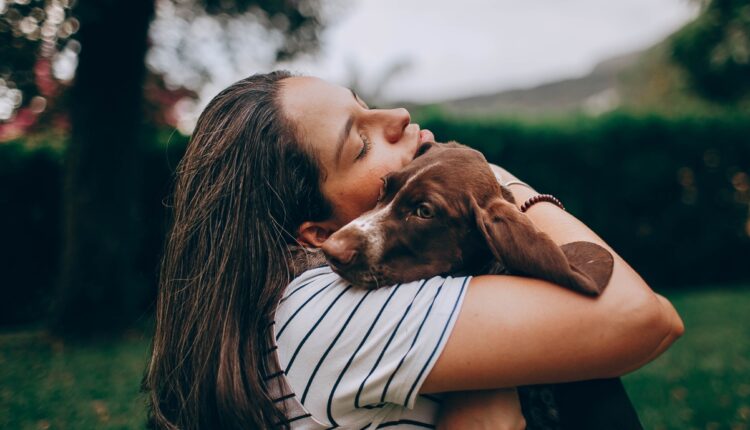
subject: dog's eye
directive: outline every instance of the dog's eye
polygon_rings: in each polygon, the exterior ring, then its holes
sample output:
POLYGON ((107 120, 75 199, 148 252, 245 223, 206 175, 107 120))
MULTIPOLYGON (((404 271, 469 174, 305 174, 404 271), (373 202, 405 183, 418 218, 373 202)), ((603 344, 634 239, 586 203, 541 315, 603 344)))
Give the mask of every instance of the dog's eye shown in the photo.
POLYGON ((428 219, 433 218, 434 216, 434 212, 431 206, 430 206, 425 203, 421 203, 415 210, 415 215, 421 218, 428 219))

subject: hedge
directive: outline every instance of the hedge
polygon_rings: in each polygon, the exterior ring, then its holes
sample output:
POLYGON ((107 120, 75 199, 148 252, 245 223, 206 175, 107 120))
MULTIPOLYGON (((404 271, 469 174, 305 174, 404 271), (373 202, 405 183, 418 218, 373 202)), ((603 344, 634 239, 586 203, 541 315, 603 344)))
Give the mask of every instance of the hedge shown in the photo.
MULTIPOLYGON (((62 228, 62 162, 64 142, 52 137, 50 141, 35 141, 32 146, 28 142, 17 141, 0 144, 0 325, 34 323, 44 319, 53 303, 61 248, 62 228)), ((152 281, 151 295, 141 305, 147 313, 153 303, 160 254, 168 218, 165 202, 172 183, 172 173, 186 145, 188 139, 176 133, 165 131, 159 134, 158 142, 145 154, 138 174, 143 176, 145 186, 141 193, 143 200, 143 217, 150 221, 143 223, 146 229, 137 265, 145 278, 152 281)))
MULTIPOLYGON (((421 126, 431 129, 440 140, 452 139, 482 150, 490 161, 503 166, 539 190, 559 196, 569 211, 597 232, 650 283, 657 288, 684 287, 722 283, 737 284, 750 281, 750 119, 743 115, 672 118, 615 113, 592 119, 585 117, 535 123, 506 119, 459 119, 432 113, 423 118, 421 126)), ((61 150, 49 149, 56 145, 38 145, 31 149, 25 142, 0 143, 0 244, 0 321, 2 325, 39 321, 48 311, 53 294, 61 243, 61 150)), ((143 194, 148 229, 139 260, 142 272, 155 283, 160 250, 168 214, 163 203, 170 189, 171 175, 188 139, 175 135, 166 147, 167 131, 145 156, 141 173, 147 185, 143 194)))
POLYGON ((438 115, 427 117, 421 125, 432 130, 439 139, 450 138, 481 150, 489 161, 505 167, 540 191, 557 195, 570 211, 601 236, 652 285, 659 287, 681 287, 705 284, 748 282, 750 275, 750 117, 739 114, 716 117, 695 117, 665 118, 660 116, 615 113, 594 119, 583 117, 537 124, 514 121, 453 119, 438 115))

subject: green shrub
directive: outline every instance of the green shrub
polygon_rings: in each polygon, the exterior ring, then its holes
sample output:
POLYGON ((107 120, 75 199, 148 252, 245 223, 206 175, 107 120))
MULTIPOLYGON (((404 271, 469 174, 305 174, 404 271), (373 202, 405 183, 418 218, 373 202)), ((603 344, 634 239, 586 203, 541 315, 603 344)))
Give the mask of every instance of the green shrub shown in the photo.
MULTIPOLYGON (((50 141, 18 141, 0 144, 0 303, 0 325, 19 324, 38 321, 46 316, 53 301, 62 240, 62 208, 61 195, 63 187, 62 168, 64 143, 54 138, 50 141)), ((142 191, 144 224, 143 241, 138 258, 138 266, 144 278, 152 280, 153 289, 151 294, 141 306, 147 310, 153 301, 163 238, 167 221, 166 198, 170 191, 173 171, 184 150, 187 139, 179 134, 166 131, 159 134, 157 143, 144 154, 139 174, 144 178, 142 191)))
POLYGON ((490 161, 503 166, 540 191, 557 195, 570 211, 600 235, 648 281, 656 286, 690 285, 750 280, 747 264, 750 248, 750 118, 739 114, 719 117, 685 117, 676 119, 615 113, 594 119, 582 117, 536 124, 502 120, 479 120, 453 119, 433 113, 422 120, 422 126, 431 129, 439 139, 453 139, 481 150, 490 161))
MULTIPOLYGON (((750 255, 750 119, 742 115, 670 118, 615 113, 594 119, 581 117, 535 123, 499 119, 491 120, 453 119, 433 112, 421 120, 422 127, 432 129, 440 140, 456 140, 482 150, 490 161, 503 166, 542 192, 554 193, 570 211, 593 229, 655 287, 750 282, 747 260, 750 255)), ((0 325, 37 321, 46 314, 52 297, 61 245, 61 156, 60 145, 29 145, 25 142, 0 144, 0 268, 0 325)), ((144 276, 156 283, 159 260, 168 214, 164 205, 171 186, 171 176, 188 139, 165 131, 153 148, 144 154, 141 174, 146 185, 142 193, 146 232, 138 264, 144 276)))
POLYGON ((50 299, 50 291, 57 273, 57 259, 61 242, 61 208, 60 197, 61 191, 59 154, 47 147, 29 150, 17 143, 0 145, 0 323, 32 321, 42 317, 50 299))

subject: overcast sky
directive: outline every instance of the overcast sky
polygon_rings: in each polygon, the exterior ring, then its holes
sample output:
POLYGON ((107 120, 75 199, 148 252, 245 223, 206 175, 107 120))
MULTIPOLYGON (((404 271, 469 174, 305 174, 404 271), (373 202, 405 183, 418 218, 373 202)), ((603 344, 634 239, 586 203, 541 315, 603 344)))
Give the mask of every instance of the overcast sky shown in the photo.
POLYGON ((531 86, 587 74, 599 61, 652 46, 691 20, 697 13, 695 0, 322 0, 334 11, 326 25, 318 54, 289 64, 272 66, 275 49, 281 39, 269 34, 252 14, 234 17, 225 25, 192 9, 178 10, 171 0, 159 0, 157 4, 157 18, 151 27, 151 37, 154 42, 147 59, 150 68, 165 75, 168 86, 192 88, 200 93, 198 102, 184 98, 176 107, 180 130, 189 133, 202 109, 214 95, 230 84, 251 74, 281 67, 316 76, 344 85, 350 84, 352 75, 359 77, 358 88, 369 103, 406 102, 430 102, 531 86), (374 89, 388 70, 399 64, 406 67, 383 86, 378 99, 373 97, 374 89))
POLYGON ((316 58, 300 61, 290 66, 295 70, 319 76, 346 85, 353 67, 360 76, 363 87, 372 89, 388 68, 399 62, 407 62, 409 67, 388 82, 382 93, 386 100, 425 102, 533 85, 586 74, 598 61, 651 46, 679 28, 696 15, 695 1, 685 0, 473 0, 451 1, 424 0, 353 0, 324 33, 322 51, 316 58))

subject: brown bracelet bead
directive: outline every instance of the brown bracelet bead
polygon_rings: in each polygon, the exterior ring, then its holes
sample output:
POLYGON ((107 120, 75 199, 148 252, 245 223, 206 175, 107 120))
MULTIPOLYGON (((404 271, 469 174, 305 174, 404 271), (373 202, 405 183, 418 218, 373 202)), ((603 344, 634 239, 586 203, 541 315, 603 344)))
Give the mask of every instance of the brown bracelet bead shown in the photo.
POLYGON ((530 198, 523 203, 520 208, 520 212, 525 212, 533 205, 540 202, 544 201, 552 203, 560 207, 563 211, 565 208, 561 202, 557 198, 552 195, 548 194, 539 194, 530 198))

